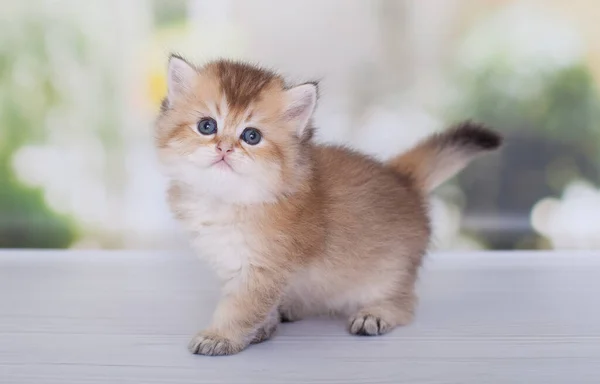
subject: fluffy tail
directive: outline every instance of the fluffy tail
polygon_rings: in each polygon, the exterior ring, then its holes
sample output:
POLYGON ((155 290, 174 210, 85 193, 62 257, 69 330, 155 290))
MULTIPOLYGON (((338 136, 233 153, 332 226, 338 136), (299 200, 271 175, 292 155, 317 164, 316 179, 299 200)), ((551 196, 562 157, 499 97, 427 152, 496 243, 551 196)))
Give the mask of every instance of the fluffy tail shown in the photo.
POLYGON ((460 171, 473 159, 479 155, 496 149, 501 145, 502 139, 499 134, 480 125, 472 122, 466 121, 446 131, 430 136, 406 152, 392 159, 387 163, 390 167, 398 172, 409 175, 414 179, 421 190, 429 192, 460 171))

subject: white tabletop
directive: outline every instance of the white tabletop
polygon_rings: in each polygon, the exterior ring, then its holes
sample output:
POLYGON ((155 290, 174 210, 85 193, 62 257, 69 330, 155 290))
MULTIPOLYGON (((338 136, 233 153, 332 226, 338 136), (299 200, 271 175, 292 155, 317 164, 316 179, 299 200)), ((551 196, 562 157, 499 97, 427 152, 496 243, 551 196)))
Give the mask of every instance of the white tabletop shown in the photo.
POLYGON ((282 326, 272 341, 251 347, 238 355, 225 357, 194 356, 188 353, 186 345, 191 335, 207 324, 218 297, 217 283, 203 264, 191 255, 152 252, 0 251, 0 384, 169 383, 400 383, 421 384, 456 383, 599 384, 600 377, 600 253, 496 253, 436 254, 428 258, 420 280, 421 303, 415 323, 384 336, 372 338, 351 336, 346 333, 343 320, 308 320, 282 326))

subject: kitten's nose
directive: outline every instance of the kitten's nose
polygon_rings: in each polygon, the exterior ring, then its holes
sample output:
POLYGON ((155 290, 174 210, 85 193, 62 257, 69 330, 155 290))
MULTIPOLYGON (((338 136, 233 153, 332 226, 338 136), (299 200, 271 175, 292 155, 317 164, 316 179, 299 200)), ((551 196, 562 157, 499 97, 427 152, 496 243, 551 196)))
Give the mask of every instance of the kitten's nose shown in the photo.
POLYGON ((229 143, 218 142, 216 146, 216 151, 220 154, 224 155, 233 152, 233 145, 229 143))

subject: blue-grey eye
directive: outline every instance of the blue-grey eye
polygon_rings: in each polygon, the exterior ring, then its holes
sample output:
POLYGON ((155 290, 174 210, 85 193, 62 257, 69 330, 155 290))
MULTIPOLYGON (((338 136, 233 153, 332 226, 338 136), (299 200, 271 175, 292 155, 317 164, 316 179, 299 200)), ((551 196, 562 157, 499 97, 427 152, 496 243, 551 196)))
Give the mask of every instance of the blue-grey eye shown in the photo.
POLYGON ((216 133, 217 131, 217 123, 214 119, 210 118, 202 118, 198 123, 197 128, 198 132, 204 135, 211 135, 216 133))
POLYGON ((254 128, 247 128, 242 132, 241 137, 241 139, 250 145, 256 145, 261 141, 262 137, 260 131, 254 128))

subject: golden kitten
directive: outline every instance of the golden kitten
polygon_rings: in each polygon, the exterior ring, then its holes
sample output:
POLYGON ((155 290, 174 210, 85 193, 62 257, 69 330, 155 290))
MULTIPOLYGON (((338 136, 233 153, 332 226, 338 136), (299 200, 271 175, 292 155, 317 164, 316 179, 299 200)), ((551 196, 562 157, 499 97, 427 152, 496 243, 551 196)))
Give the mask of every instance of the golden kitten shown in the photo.
POLYGON ((278 74, 247 64, 222 60, 196 67, 177 56, 171 56, 168 72, 168 92, 156 124, 156 144, 161 163, 171 182, 168 194, 171 209, 190 235, 193 249, 212 265, 223 282, 223 294, 210 326, 196 335, 188 346, 192 353, 207 355, 229 355, 271 337, 280 321, 294 321, 311 315, 328 314, 347 316, 349 333, 357 335, 380 335, 411 321, 416 303, 414 288, 418 270, 430 239, 430 226, 427 209, 427 193, 466 165, 475 155, 499 147, 501 139, 496 133, 467 122, 443 133, 431 136, 406 153, 383 163, 345 148, 315 144, 311 140, 313 128, 310 122, 317 100, 317 86, 313 82, 289 87, 278 74))

